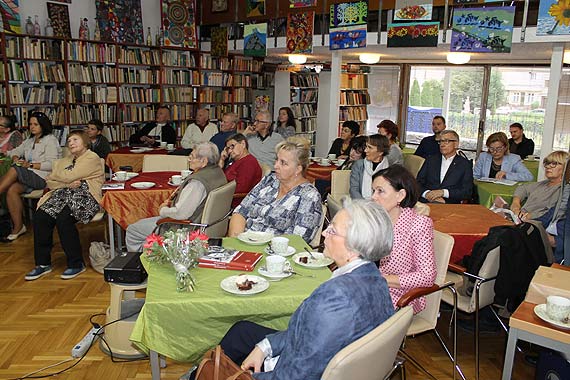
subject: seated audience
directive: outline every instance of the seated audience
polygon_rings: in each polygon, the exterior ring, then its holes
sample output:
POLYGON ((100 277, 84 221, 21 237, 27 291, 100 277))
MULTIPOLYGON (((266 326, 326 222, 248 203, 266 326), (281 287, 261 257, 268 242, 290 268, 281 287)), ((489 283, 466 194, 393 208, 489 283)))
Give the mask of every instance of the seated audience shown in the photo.
POLYGON ((497 132, 490 135, 485 142, 489 152, 482 152, 475 164, 473 171, 473 175, 475 179, 484 178, 484 177, 517 181, 533 181, 533 176, 523 163, 519 155, 509 153, 507 136, 502 132, 497 132))
POLYGON ((23 139, 22 135, 16 128, 16 117, 12 115, 10 116, 5 115, 0 117, 0 155, 5 155, 9 151, 17 147, 22 143, 23 139))
POLYGON ((209 121, 210 117, 209 110, 206 108, 202 108, 197 111, 196 115, 195 122, 188 125, 181 140, 181 147, 187 150, 192 149, 195 144, 209 141, 218 131, 217 126, 209 121))
POLYGON ((291 138, 278 144, 275 149, 277 153, 277 159, 274 166, 275 172, 264 177, 251 191, 234 211, 230 223, 228 236, 236 236, 246 230, 274 232, 275 235, 292 234, 300 235, 307 243, 312 240, 320 226, 322 214, 321 197, 318 191, 306 178, 306 171, 309 164, 309 144, 304 140, 291 138))
POLYGON ((524 134, 523 130, 523 126, 519 123, 514 123, 510 125, 509 130, 512 137, 508 140, 509 144, 509 152, 519 155, 523 159, 530 155, 534 155, 534 144, 533 140, 527 138, 524 134))
POLYGON ((379 134, 387 137, 390 143, 390 149, 388 154, 386 157, 388 160, 389 165, 398 164, 403 166, 404 160, 402 151, 398 143, 399 130, 397 125, 393 121, 389 120, 383 120, 377 126, 379 134))
POLYGON ((100 120, 96 119, 89 120, 89 122, 85 130, 90 140, 89 149, 95 153, 101 158, 106 158, 111 151, 111 147, 108 140, 102 133, 104 126, 100 120))
POLYGON ((83 260, 81 243, 78 231, 76 227, 76 222, 87 223, 100 211, 99 203, 102 197, 101 187, 104 181, 104 167, 100 157, 89 149, 90 139, 84 131, 75 130, 70 132, 67 143, 70 152, 69 156, 54 161, 52 172, 46 177, 47 187, 51 190, 38 201, 38 208, 33 218, 34 230, 34 248, 35 268, 24 276, 27 281, 35 280, 51 272, 51 252, 53 245, 53 230, 57 227, 60 242, 67 259, 67 268, 61 275, 61 279, 72 279, 86 270, 83 260))
POLYGON ((325 255, 333 259, 338 267, 330 279, 322 284, 300 305, 291 318, 286 330, 278 331, 247 321, 238 322, 232 326, 221 341, 222 350, 244 369, 254 370, 253 378, 260 380, 269 379, 293 379, 316 380, 320 379, 326 367, 335 354, 348 345, 363 336, 388 319, 394 312, 386 283, 373 262, 386 256, 392 247, 392 228, 389 218, 381 207, 370 201, 359 200, 347 203, 335 216, 332 223, 323 233, 325 240, 325 255))
POLYGON ((420 143, 414 154, 422 157, 425 159, 431 155, 439 155, 440 151, 437 141, 441 132, 446 129, 446 122, 444 116, 435 116, 432 121, 432 128, 434 135, 423 138, 420 143))
POLYGON ((226 147, 226 143, 227 139, 236 133, 237 125, 239 118, 237 114, 232 112, 228 112, 223 114, 220 125, 220 131, 210 138, 210 142, 215 143, 221 155, 223 152, 226 147))
POLYGON ((328 153, 329 154, 335 154, 339 158, 347 158, 350 152, 352 144, 352 140, 358 135, 360 131, 360 127, 358 123, 354 121, 349 120, 343 122, 341 132, 341 136, 334 140, 328 153))
POLYGON ((276 127, 275 131, 281 135, 285 140, 289 137, 294 136, 296 132, 296 124, 293 112, 292 112, 291 108, 287 107, 280 107, 279 112, 278 119, 276 123, 276 127))
MULTIPOLYGON (((235 180, 236 184, 235 193, 249 193, 254 186, 261 180, 262 174, 261 168, 257 160, 248 152, 248 142, 246 137, 242 134, 237 134, 230 136, 226 141, 226 145, 222 152, 219 164, 223 169, 228 182, 235 180), (224 168, 225 162, 229 157, 230 163, 224 168)), ((234 208, 241 202, 242 198, 234 198, 232 205, 234 208)))
MULTIPOLYGON (((401 165, 394 165, 375 174, 373 178, 372 189, 373 189, 372 200, 383 207, 388 213, 392 222, 394 232, 394 244, 391 254, 380 261, 379 269, 381 274, 386 280, 388 284, 394 307, 402 296, 414 288, 432 286, 436 277, 436 266, 433 245, 433 222, 429 217, 418 214, 414 208, 419 198, 419 188, 413 175, 401 165)), ((418 313, 424 309, 426 304, 425 296, 412 301, 414 313, 418 313)))
POLYGON ((257 113, 253 125, 249 125, 243 133, 248 137, 249 149, 250 153, 260 162, 271 167, 275 164, 276 156, 276 152, 275 147, 284 140, 280 134, 274 131, 272 127, 271 114, 267 111, 262 111, 257 113))
POLYGON ((457 154, 459 143, 459 136, 455 131, 449 130, 445 130, 440 133, 438 141, 440 148, 440 154, 429 156, 424 163, 417 176, 417 181, 420 187, 420 193, 423 201, 439 203, 461 203, 461 201, 471 198, 473 183, 473 173, 471 161, 457 154))
POLYGON ((0 194, 6 194, 7 205, 12 222, 12 232, 5 238, 11 242, 27 231, 22 219, 23 213, 23 205, 21 194, 43 189, 46 187, 45 177, 51 172, 53 161, 61 157, 61 148, 58 140, 52 133, 53 127, 48 117, 43 112, 31 112, 29 119, 29 128, 31 136, 15 149, 8 151, 7 155, 12 158, 13 163, 10 169, 0 179, 0 194))
POLYGON ((349 191, 352 199, 365 198, 370 198, 372 191, 372 176, 376 173, 388 167, 389 165, 388 161, 385 157, 389 151, 389 142, 387 138, 379 134, 375 134, 367 137, 365 152, 367 158, 356 161, 352 166, 350 178, 350 187, 349 191))
POLYGON ((170 119, 170 109, 166 106, 161 106, 157 109, 156 114, 155 121, 147 123, 129 138, 129 143, 132 145, 142 144, 150 146, 158 146, 161 142, 165 142, 168 144, 176 144, 176 131, 174 126, 170 119))
POLYGON ((126 244, 129 252, 140 252, 147 236, 156 228, 156 222, 162 218, 170 218, 180 220, 190 220, 200 222, 205 202, 209 192, 227 183, 226 178, 218 165, 219 155, 217 147, 212 142, 204 142, 197 145, 189 157, 189 168, 193 171, 171 195, 168 199, 159 206, 158 216, 142 219, 128 226, 126 232, 126 244))
POLYGON ((348 156, 345 160, 336 170, 350 170, 355 162, 366 157, 365 151, 367 138, 366 136, 356 136, 351 141, 351 145, 350 152, 348 156))
POLYGON ((564 166, 569 156, 567 152, 561 151, 554 151, 544 158, 543 162, 546 180, 536 182, 521 184, 515 191, 512 203, 510 209, 524 221, 538 218, 545 214, 549 209, 555 206, 559 196, 562 181, 564 166))

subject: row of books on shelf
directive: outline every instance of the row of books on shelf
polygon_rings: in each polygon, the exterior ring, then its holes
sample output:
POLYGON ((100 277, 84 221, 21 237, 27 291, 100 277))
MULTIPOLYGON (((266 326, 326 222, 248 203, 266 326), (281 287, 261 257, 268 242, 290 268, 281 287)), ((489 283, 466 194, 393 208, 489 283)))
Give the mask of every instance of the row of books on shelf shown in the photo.
POLYGON ((54 86, 39 86, 39 85, 30 87, 26 86, 16 85, 9 84, 9 90, 11 103, 16 104, 36 104, 59 103, 65 103, 65 89, 54 86))
POLYGON ((291 107, 294 114, 296 118, 307 117, 312 116, 316 116, 316 109, 314 108, 315 104, 291 104, 291 107))
POLYGON ((6 38, 6 56, 15 59, 41 59, 62 60, 64 59, 63 54, 64 50, 63 41, 57 40, 41 40, 28 37, 15 37, 13 38, 6 38))
POLYGON ((233 102, 246 103, 251 103, 252 101, 252 91, 248 88, 234 88, 233 93, 233 102))
POLYGON ((6 94, 4 86, 0 85, 0 105, 5 105, 6 103, 6 94))
POLYGON ((232 101, 232 95, 230 90, 226 90, 207 88, 201 88, 199 96, 199 101, 202 103, 219 103, 224 102, 228 103, 232 101))
POLYGON ((318 74, 303 75, 299 75, 297 74, 295 75, 291 75, 290 80, 291 86, 296 87, 318 87, 319 85, 319 79, 318 74))
POLYGON ((150 65, 161 65, 160 52, 156 50, 144 49, 142 47, 132 48, 126 47, 122 47, 119 51, 119 58, 118 62, 121 64, 127 64, 150 65))
POLYGON ((0 62, 0 81, 1 81, 5 80, 4 67, 4 63, 2 62, 0 62))
POLYGON ((370 104, 370 96, 366 90, 356 90, 354 91, 341 91, 340 96, 340 105, 355 105, 370 104))
POLYGON ((197 71, 188 71, 190 70, 173 69, 169 68, 164 70, 162 74, 163 78, 163 83, 167 84, 180 85, 198 85, 200 82, 200 73, 197 71))
POLYGON ((201 53, 200 60, 200 64, 201 68, 213 70, 233 70, 237 71, 260 72, 263 66, 263 61, 239 56, 232 56, 231 58, 225 57, 214 57, 207 53, 201 53))
POLYGON ((95 62, 105 63, 110 62, 116 62, 116 50, 115 46, 102 43, 95 43, 84 41, 71 41, 68 43, 69 53, 69 59, 78 61, 95 62))
POLYGON ((92 105, 72 105, 69 110, 70 124, 86 125, 92 119, 98 119, 105 123, 112 123, 116 121, 117 106, 104 104, 96 104, 92 105))
POLYGON ((68 69, 68 77, 70 82, 102 83, 112 83, 116 82, 115 73, 115 68, 108 66, 80 65, 82 64, 69 64, 68 69))
POLYGON ((179 103, 184 102, 193 103, 197 102, 198 98, 198 87, 170 87, 163 89, 163 102, 175 102, 179 103))
POLYGON ((130 136, 136 132, 139 126, 135 124, 124 124, 122 125, 106 125, 103 130, 102 133, 109 141, 114 142, 124 141, 128 141, 130 136))
POLYGON ((66 125, 66 114, 64 106, 58 105, 60 106, 49 106, 25 107, 18 107, 12 108, 12 112, 15 116, 18 121, 18 125, 21 127, 27 127, 29 118, 28 117, 30 113, 35 112, 41 112, 45 114, 51 120, 53 125, 57 126, 66 125))
POLYGON ((297 120, 297 124, 296 131, 298 133, 308 132, 312 132, 316 130, 317 128, 317 119, 315 118, 304 118, 306 119, 301 119, 297 120))
POLYGON ((119 92, 121 102, 134 103, 158 103, 160 100, 160 89, 154 88, 127 87, 126 87, 120 87, 119 92))
POLYGON ((164 65, 172 66, 191 67, 196 67, 196 62, 194 53, 189 51, 173 51, 163 50, 162 57, 162 61, 164 65))
POLYGON ((196 105, 192 104, 174 104, 169 106, 171 112, 171 116, 172 120, 177 121, 182 120, 180 121, 185 121, 190 120, 195 118, 196 110, 196 105))
POLYGON ((65 76, 62 64, 50 62, 22 61, 10 60, 10 64, 8 66, 10 80, 20 81, 65 82, 65 76))
POLYGON ((251 106, 244 104, 239 105, 237 104, 220 104, 209 108, 209 118, 213 120, 221 120, 224 113, 232 112, 237 114, 240 119, 251 119, 251 106))
POLYGON ((206 53, 202 53, 200 56, 200 67, 203 68, 215 70, 230 70, 230 62, 229 58, 225 57, 214 57, 210 55, 212 54, 206 53))
POLYGON ((262 70, 263 62, 264 61, 241 57, 235 55, 232 59, 232 66, 234 70, 242 71, 259 72, 262 70))
POLYGON ((207 86, 233 86, 233 77, 230 73, 210 72, 201 72, 200 75, 200 84, 207 86))
POLYGON ((341 106, 339 112, 339 118, 341 121, 352 120, 358 121, 363 120, 368 120, 368 115, 366 106, 356 107, 345 107, 341 106))
POLYGON ((368 89, 368 80, 367 75, 361 74, 354 74, 342 73, 341 76, 340 87, 348 89, 368 89))
POLYGON ((145 122, 150 120, 154 120, 156 111, 155 107, 147 105, 122 105, 118 111, 117 117, 117 121, 121 123, 126 122, 145 122))
POLYGON ((159 70, 135 68, 131 67, 129 68, 122 68, 118 70, 118 80, 120 83, 139 84, 159 84, 159 70))
POLYGON ((317 102, 318 98, 318 90, 316 89, 293 89, 291 92, 291 102, 295 103, 296 102, 317 102))

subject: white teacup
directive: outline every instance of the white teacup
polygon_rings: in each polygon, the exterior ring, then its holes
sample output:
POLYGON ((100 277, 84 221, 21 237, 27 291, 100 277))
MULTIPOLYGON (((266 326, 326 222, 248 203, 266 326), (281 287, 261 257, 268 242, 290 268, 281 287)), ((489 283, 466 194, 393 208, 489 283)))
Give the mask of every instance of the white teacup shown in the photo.
POLYGON ((289 243, 289 239, 284 237, 275 237, 271 239, 271 247, 274 253, 278 255, 286 255, 288 250, 289 243))
POLYGON ((175 185, 180 185, 182 181, 182 176, 180 175, 173 175, 170 180, 171 180, 171 183, 175 185))
POLYGON ((181 173, 182 179, 184 179, 189 176, 192 172, 191 170, 182 170, 181 173))
POLYGON ((328 154, 328 159, 333 160, 337 159, 336 158, 336 154, 328 154))
POLYGON ((282 256, 273 255, 271 256, 267 256, 266 259, 266 263, 267 271, 272 274, 280 274, 284 272, 286 263, 287 262, 286 258, 282 256))
POLYGON ((337 165, 340 166, 344 164, 345 163, 345 159, 338 159, 337 161, 337 165))
POLYGON ((160 147, 164 149, 166 149, 167 145, 167 142, 163 141, 160 142, 160 147))
POLYGON ((128 178, 128 173, 125 171, 118 171, 114 173, 116 179, 120 181, 126 181, 128 178))
POLYGON ((322 158, 321 160, 321 164, 324 165, 330 165, 330 159, 326 158, 322 158))
POLYGON ((174 144, 167 144, 166 149, 169 150, 173 150, 174 148, 174 144))
POLYGON ((558 296, 548 296, 546 306, 546 312, 549 317, 557 321, 561 321, 569 317, 570 311, 570 299, 564 297, 558 296))

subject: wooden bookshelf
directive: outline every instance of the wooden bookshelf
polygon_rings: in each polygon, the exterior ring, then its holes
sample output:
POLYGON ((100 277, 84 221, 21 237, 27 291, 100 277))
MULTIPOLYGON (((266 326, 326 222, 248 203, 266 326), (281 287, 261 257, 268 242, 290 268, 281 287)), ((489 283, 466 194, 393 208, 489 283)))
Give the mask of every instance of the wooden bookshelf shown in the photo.
POLYGON ((370 104, 370 96, 368 92, 368 78, 366 73, 358 73, 346 72, 341 74, 340 93, 339 122, 338 133, 339 137, 342 126, 342 122, 349 120, 356 121, 360 126, 360 134, 366 133, 366 124, 368 120, 368 116, 367 105, 370 104))

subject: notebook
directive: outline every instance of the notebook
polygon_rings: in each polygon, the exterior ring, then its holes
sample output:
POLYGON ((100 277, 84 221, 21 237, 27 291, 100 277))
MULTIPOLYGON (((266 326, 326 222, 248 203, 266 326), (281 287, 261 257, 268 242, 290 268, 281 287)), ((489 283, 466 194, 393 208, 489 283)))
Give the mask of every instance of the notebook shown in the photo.
POLYGON ((263 255, 258 253, 243 251, 235 251, 227 250, 223 252, 215 252, 202 257, 199 260, 198 266, 204 268, 211 268, 244 271, 252 271, 263 255))

